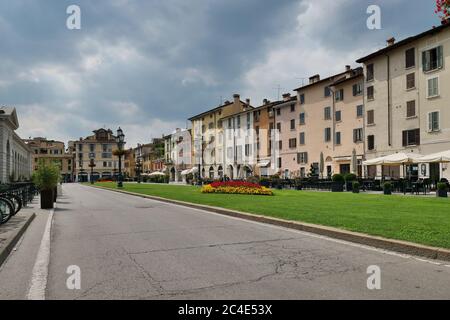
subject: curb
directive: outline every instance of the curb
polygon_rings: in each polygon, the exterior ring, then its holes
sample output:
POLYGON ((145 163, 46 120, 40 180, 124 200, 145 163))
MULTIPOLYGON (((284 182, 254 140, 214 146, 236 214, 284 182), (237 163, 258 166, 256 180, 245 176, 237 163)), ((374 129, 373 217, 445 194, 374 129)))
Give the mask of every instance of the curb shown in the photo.
POLYGON ((91 187, 131 195, 154 200, 212 212, 224 215, 278 226, 316 234, 350 242, 356 243, 369 246, 410 255, 424 257, 435 260, 450 261, 450 250, 442 248, 427 246, 405 241, 389 239, 341 229, 313 224, 285 220, 227 209, 204 205, 190 203, 182 201, 168 199, 155 196, 146 195, 127 191, 95 186, 89 186, 91 187))
POLYGON ((14 247, 20 239, 29 226, 36 216, 36 214, 32 213, 28 218, 26 222, 18 229, 12 232, 12 236, 7 240, 6 241, 6 245, 1 249, 0 250, 0 267, 8 257, 11 252, 14 248, 14 247))

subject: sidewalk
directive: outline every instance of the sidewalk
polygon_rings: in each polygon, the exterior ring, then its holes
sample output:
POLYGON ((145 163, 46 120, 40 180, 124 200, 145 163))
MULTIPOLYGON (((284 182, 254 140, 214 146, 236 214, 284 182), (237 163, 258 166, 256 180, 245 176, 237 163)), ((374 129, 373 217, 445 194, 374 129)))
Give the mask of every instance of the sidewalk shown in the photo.
POLYGON ((0 225, 0 266, 1 266, 22 236, 28 227, 35 217, 38 209, 39 211, 39 201, 37 197, 32 203, 28 205, 28 207, 24 208, 15 216, 10 219, 6 224, 0 225))

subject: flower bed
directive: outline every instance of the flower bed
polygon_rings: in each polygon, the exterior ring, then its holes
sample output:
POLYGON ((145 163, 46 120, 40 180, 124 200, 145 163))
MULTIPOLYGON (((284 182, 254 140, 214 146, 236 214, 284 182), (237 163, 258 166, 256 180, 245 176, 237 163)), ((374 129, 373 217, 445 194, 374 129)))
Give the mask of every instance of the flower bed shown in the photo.
POLYGON ((273 192, 269 189, 258 184, 251 183, 242 181, 230 181, 228 182, 214 182, 210 184, 206 185, 202 187, 202 193, 211 193, 232 194, 258 195, 273 195, 273 192))

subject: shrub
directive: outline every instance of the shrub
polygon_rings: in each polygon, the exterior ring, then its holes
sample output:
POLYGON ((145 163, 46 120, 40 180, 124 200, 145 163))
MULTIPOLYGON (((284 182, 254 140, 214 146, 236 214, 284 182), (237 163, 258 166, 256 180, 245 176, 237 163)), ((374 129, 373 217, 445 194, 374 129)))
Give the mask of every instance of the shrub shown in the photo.
POLYGON ((360 183, 356 181, 353 181, 352 185, 352 189, 354 193, 359 193, 360 189, 360 183))
POLYGON ((441 182, 437 184, 437 189, 443 191, 448 191, 448 187, 446 183, 442 182, 441 182))
POLYGON ((343 175, 341 174, 334 174, 332 177, 333 182, 340 183, 340 184, 344 184, 345 180, 343 175))
POLYGON ((352 173, 349 173, 345 175, 345 181, 350 182, 354 181, 358 178, 357 177, 356 175, 352 173))
POLYGON ((36 170, 33 175, 33 181, 39 190, 53 190, 57 185, 60 179, 60 170, 58 166, 53 164, 49 164, 41 163, 36 170))
POLYGON ((226 182, 214 182, 210 184, 206 185, 202 187, 202 193, 213 193, 234 194, 259 195, 273 195, 273 192, 269 189, 258 184, 242 181, 230 181, 226 182))

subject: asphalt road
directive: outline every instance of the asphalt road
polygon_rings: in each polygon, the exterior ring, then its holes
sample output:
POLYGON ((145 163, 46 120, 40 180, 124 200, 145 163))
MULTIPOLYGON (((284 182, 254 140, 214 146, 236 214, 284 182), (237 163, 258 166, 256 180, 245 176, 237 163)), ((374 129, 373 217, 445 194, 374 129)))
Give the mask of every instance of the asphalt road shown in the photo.
MULTIPOLYGON (((450 267, 440 262, 423 260, 305 233, 219 215, 207 212, 74 184, 64 186, 64 196, 59 199, 53 218, 45 292, 45 299, 423 299, 450 299, 450 267), (367 268, 374 265, 381 269, 381 290, 367 289, 367 268), (81 289, 67 289, 68 266, 79 266, 81 289)), ((41 211, 16 249, 0 270, 0 299, 24 299, 29 296, 30 282, 36 278, 36 259, 42 256, 42 239, 49 214, 41 211)))

